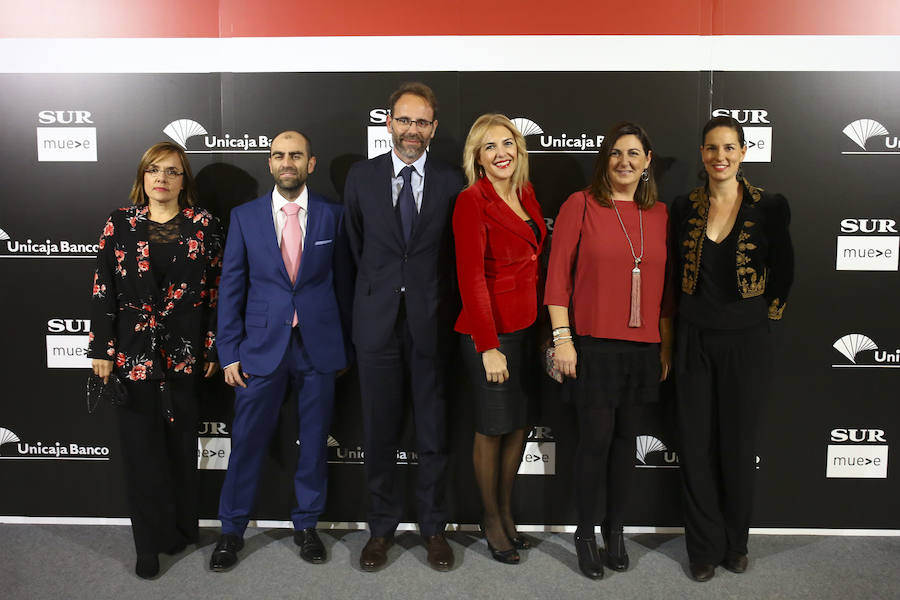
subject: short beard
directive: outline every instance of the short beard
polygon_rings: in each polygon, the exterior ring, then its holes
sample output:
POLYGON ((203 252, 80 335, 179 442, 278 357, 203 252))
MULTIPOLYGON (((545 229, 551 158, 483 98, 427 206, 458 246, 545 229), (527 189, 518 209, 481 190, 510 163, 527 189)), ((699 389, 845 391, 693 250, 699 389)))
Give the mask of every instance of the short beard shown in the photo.
POLYGON ((427 146, 425 142, 424 137, 419 135, 415 136, 421 143, 420 147, 416 150, 404 148, 402 144, 402 136, 395 133, 393 141, 394 142, 393 146, 398 155, 402 157, 413 161, 419 158, 425 153, 427 146))
POLYGON ((296 194, 305 184, 307 178, 300 178, 298 174, 295 179, 296 183, 289 186, 282 185, 281 180, 276 177, 275 181, 277 189, 284 195, 288 195, 288 196, 296 194))

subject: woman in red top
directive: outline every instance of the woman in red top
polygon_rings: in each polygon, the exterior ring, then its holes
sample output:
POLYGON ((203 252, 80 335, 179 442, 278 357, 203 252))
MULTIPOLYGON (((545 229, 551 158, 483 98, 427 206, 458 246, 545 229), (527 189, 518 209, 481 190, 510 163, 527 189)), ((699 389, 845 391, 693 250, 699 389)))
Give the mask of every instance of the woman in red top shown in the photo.
POLYGON ((475 120, 465 143, 463 161, 469 185, 457 198, 453 222, 462 310, 454 329, 466 335, 461 338, 462 355, 474 388, 476 429, 472 458, 485 512, 482 526, 493 558, 512 565, 519 561, 517 550, 529 547, 528 540, 518 535, 511 513, 512 486, 521 460, 527 422, 527 396, 536 386, 528 380, 536 371, 527 364, 533 353, 533 328, 538 312, 538 259, 547 230, 528 177, 527 150, 523 136, 506 116, 488 113, 475 120))
POLYGON ((667 270, 667 209, 659 202, 651 165, 652 153, 650 141, 644 129, 634 123, 620 123, 607 133, 600 148, 593 181, 587 190, 573 194, 562 206, 556 220, 544 300, 551 318, 556 365, 572 382, 581 434, 575 460, 575 488, 578 523, 575 540, 580 570, 588 577, 598 579, 604 575, 594 535, 596 502, 599 489, 605 494, 606 513, 600 524, 606 548, 606 565, 621 572, 629 566, 623 535, 624 515, 641 404, 658 399, 658 383, 667 377, 671 362, 673 301, 667 270), (570 305, 574 313, 574 326, 570 321, 570 305))

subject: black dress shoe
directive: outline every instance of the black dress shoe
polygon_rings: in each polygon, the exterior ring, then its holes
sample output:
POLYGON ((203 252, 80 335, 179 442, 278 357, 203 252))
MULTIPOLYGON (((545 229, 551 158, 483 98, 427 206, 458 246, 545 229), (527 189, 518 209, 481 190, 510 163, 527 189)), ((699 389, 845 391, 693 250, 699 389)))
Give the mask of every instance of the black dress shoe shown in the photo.
POLYGON ((237 552, 243 548, 244 542, 242 538, 233 534, 222 534, 219 539, 210 560, 210 570, 217 572, 223 572, 233 567, 238 561, 237 552))
POLYGON ((623 530, 621 527, 615 530, 609 531, 601 526, 605 547, 605 564, 610 568, 616 571, 620 572, 627 571, 629 564, 629 557, 625 548, 623 530))
POLYGON ((360 556, 360 567, 365 571, 370 572, 378 570, 386 564, 387 560, 387 552, 393 544, 393 536, 387 537, 372 536, 364 547, 360 556))
POLYGON ((484 537, 491 555, 496 561, 506 564, 517 564, 520 562, 521 558, 516 549, 515 546, 507 550, 498 550, 492 546, 486 535, 484 524, 480 522, 479 529, 484 537))
POLYGON ((579 568, 586 577, 593 579, 601 579, 604 575, 602 563, 600 559, 595 536, 581 537, 576 535, 574 539, 579 568))
POLYGON ((748 565, 748 558, 746 554, 729 554, 721 564, 726 569, 734 573, 740 574, 746 572, 748 565))
POLYGON ((439 533, 425 538, 425 543, 427 550, 427 559, 429 564, 435 569, 439 571, 447 571, 451 569, 454 563, 454 556, 452 550, 446 540, 443 533, 439 533))
POLYGON ((715 574, 715 565, 708 564, 689 563, 691 577, 696 581, 701 582, 709 581, 715 574))
POLYGON ((315 528, 309 528, 300 530, 294 532, 294 543, 300 547, 300 557, 307 562, 314 564, 320 564, 326 561, 327 557, 326 550, 322 542, 319 537, 315 528))
POLYGON ((138 554, 135 568, 135 572, 138 577, 145 579, 151 579, 159 574, 160 567, 157 553, 152 554, 138 554))
POLYGON ((512 544, 515 549, 519 550, 523 550, 530 549, 532 545, 529 539, 520 534, 516 535, 508 538, 512 544))

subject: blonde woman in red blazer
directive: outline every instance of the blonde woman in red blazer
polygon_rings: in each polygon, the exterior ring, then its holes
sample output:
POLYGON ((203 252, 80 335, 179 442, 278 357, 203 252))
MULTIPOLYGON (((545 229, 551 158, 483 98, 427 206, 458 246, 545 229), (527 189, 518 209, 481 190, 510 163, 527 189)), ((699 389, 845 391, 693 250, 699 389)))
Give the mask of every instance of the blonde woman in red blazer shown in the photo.
POLYGON ((528 394, 538 386, 528 380, 537 371, 533 328, 538 314, 539 257, 547 229, 528 177, 527 152, 524 137, 506 116, 488 113, 478 118, 471 128, 465 144, 463 162, 469 185, 457 198, 453 222, 462 310, 454 328, 461 334, 462 355, 473 387, 475 426, 473 457, 475 473, 484 505, 483 530, 493 557, 500 562, 515 564, 520 560, 517 550, 530 547, 528 540, 518 534, 511 512, 512 487, 521 459, 527 424, 528 394))

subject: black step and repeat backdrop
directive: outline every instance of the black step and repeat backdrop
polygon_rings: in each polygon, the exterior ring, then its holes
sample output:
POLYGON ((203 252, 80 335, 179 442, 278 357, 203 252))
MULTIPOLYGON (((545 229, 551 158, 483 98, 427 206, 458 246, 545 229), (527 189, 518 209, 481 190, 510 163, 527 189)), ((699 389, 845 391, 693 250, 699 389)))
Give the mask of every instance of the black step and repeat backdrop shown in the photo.
MULTIPOLYGON (((731 114, 745 125, 750 146, 744 172, 753 183, 785 194, 792 204, 797 278, 783 321, 772 325, 777 342, 775 394, 765 401, 758 458, 759 488, 755 527, 900 529, 895 503, 900 488, 889 467, 891 448, 900 434, 900 338, 898 256, 900 133, 900 73, 792 72, 639 72, 547 73, 439 72, 427 73, 0 75, 0 110, 5 124, 0 144, 0 311, 4 344, 0 350, 0 515, 34 517, 117 517, 126 515, 118 440, 110 406, 88 416, 84 396, 89 285, 100 228, 110 210, 125 203, 140 155, 152 143, 170 138, 187 148, 200 189, 201 203, 226 221, 230 208, 272 188, 266 165, 268 142, 280 129, 297 128, 309 133, 319 164, 309 183, 317 191, 339 199, 350 164, 390 150, 385 124, 387 95, 400 83, 413 78, 429 82, 440 98, 439 125, 431 152, 457 164, 468 127, 482 112, 499 111, 513 118, 528 142, 533 181, 550 227, 564 198, 587 184, 604 130, 625 118, 644 124, 655 144, 654 162, 664 201, 699 184, 699 129, 711 114, 731 114)), ((516 510, 523 524, 573 524, 572 464, 577 432, 571 407, 562 404, 548 379, 517 482, 516 510)), ((635 441, 635 479, 628 523, 640 526, 679 526, 678 452, 670 416, 674 399, 667 384, 660 404, 647 411, 642 432, 635 441)), ((352 370, 340 380, 330 447, 330 490, 325 522, 363 522, 365 496, 358 382, 352 370)), ((203 518, 214 518, 229 452, 233 394, 218 378, 205 389, 198 432, 203 518)), ((481 510, 470 463, 471 414, 463 372, 455 365, 448 422, 452 454, 450 501, 455 522, 476 523, 481 510)), ((286 417, 266 465, 257 518, 286 520, 292 503, 290 480, 296 453, 295 435, 286 417)), ((412 484, 417 459, 409 439, 396 458, 412 484)), ((415 521, 410 500, 406 520, 415 521)))

